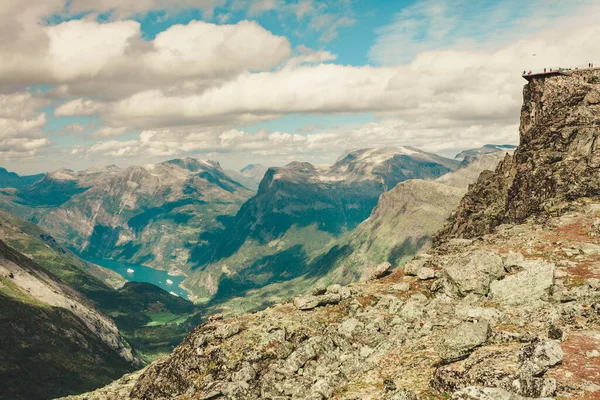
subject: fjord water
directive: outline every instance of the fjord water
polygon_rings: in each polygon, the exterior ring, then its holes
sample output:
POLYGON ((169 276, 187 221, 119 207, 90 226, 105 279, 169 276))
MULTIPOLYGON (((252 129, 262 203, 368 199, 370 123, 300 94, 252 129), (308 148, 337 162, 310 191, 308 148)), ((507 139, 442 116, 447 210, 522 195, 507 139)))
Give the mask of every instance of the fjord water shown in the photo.
POLYGON ((144 282, 153 284, 169 292, 175 293, 178 296, 188 300, 188 293, 179 286, 185 277, 183 276, 175 276, 169 275, 167 271, 154 269, 146 266, 128 263, 123 261, 108 259, 96 259, 84 258, 87 261, 114 271, 118 273, 129 281, 136 282, 144 282))

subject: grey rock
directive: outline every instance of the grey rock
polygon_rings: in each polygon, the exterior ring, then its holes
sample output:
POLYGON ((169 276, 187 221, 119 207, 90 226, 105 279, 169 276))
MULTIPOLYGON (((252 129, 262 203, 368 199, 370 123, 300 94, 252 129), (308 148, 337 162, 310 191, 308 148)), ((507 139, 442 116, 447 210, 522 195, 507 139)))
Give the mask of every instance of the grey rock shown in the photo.
POLYGON ((307 295, 299 296, 295 297, 293 301, 294 306, 299 310, 310 310, 322 306, 330 304, 337 304, 342 300, 342 296, 338 293, 331 293, 318 296, 311 295, 307 295))
POLYGON ((540 376, 545 373, 548 369, 560 363, 564 357, 564 353, 559 343, 551 340, 536 340, 522 347, 519 356, 519 358, 524 364, 522 368, 522 374, 536 376, 540 376))
POLYGON ((445 332, 438 340, 438 354, 443 363, 449 363, 466 358, 476 348, 486 343, 491 333, 490 324, 484 320, 476 323, 470 323, 466 322, 445 332))
POLYGON ((537 398, 555 396, 557 385, 555 380, 551 378, 539 378, 530 376, 528 377, 520 377, 513 382, 513 390, 523 396, 537 398))
POLYGON ((416 274, 419 279, 423 280, 427 280, 435 278, 435 272, 436 271, 431 268, 427 267, 423 267, 418 270, 416 274))
POLYGON ((301 368, 310 360, 314 359, 318 355, 312 345, 309 343, 299 348, 290 355, 286 361, 282 371, 285 375, 290 375, 295 373, 301 368))
POLYGON ((418 272, 421 268, 424 268, 427 262, 427 259, 417 257, 408 262, 404 265, 404 271, 406 275, 411 276, 416 276, 418 272))
POLYGON ((401 292, 405 292, 409 290, 410 288, 410 287, 409 283, 405 282, 400 282, 402 283, 394 284, 391 289, 397 291, 401 292))
POLYGON ((492 282, 490 289, 490 294, 492 299, 497 302, 514 305, 530 303, 542 299, 548 295, 554 284, 555 264, 540 260, 526 260, 519 265, 524 269, 514 275, 510 275, 499 281, 492 282))
POLYGON ((491 282, 504 276, 505 272, 502 258, 497 254, 493 252, 481 250, 477 250, 451 257, 443 268, 450 281, 454 283, 461 295, 466 295, 469 293, 474 293, 484 295, 488 293, 491 282))
POLYGON ((388 261, 386 261, 377 265, 371 272, 368 278, 372 280, 381 278, 389 274, 390 270, 392 266, 388 261))
POLYGON ((231 337, 237 334, 241 331, 241 327, 239 324, 235 323, 224 323, 220 325, 219 325, 216 330, 214 336, 217 338, 222 339, 226 339, 231 337))
POLYGON ((455 308, 457 309, 455 311, 457 317, 464 319, 477 319, 475 320, 483 319, 487 320, 491 322, 499 320, 503 313, 495 308, 474 307, 467 305, 462 305, 455 308))
MULTIPOLYGON (((500 388, 493 388, 475 387, 471 386, 459 390, 453 393, 452 400, 532 400, 522 396, 512 393, 500 388)), ((547 398, 545 399, 537 399, 540 400, 552 400, 547 398)))
POLYGON ((364 328, 364 324, 359 321, 358 319, 354 318, 350 318, 341 323, 338 329, 338 332, 342 335, 348 338, 352 337, 355 332, 356 331, 360 329, 364 328))
POLYGON ((424 308, 428 301, 427 297, 419 293, 418 294, 412 295, 409 299, 404 305, 400 311, 400 316, 408 320, 412 320, 416 319, 420 317, 424 314, 424 308))

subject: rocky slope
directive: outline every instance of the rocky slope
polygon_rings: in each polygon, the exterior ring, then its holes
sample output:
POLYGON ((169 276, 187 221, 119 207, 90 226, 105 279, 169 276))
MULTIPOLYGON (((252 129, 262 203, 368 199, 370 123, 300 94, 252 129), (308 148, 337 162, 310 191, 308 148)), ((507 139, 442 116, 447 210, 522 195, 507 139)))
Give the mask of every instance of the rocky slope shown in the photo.
POLYGON ((231 170, 226 170, 227 175, 228 175, 234 180, 242 184, 246 187, 254 191, 257 191, 259 185, 268 169, 269 168, 259 164, 250 164, 245 167, 239 171, 231 170))
POLYGON ((256 195, 245 203, 234 218, 222 221, 226 228, 201 235, 204 242, 192 250, 192 259, 198 267, 184 283, 187 288, 199 295, 202 300, 221 301, 276 282, 285 282, 314 270, 313 258, 368 217, 383 192, 392 188, 399 182, 409 179, 434 179, 456 168, 459 162, 407 147, 406 148, 362 149, 345 154, 332 166, 317 166, 307 163, 294 162, 284 167, 271 168, 267 171, 256 195))
POLYGON ((598 174, 594 167, 597 156, 594 139, 598 131, 590 125, 598 116, 595 97, 600 71, 575 71, 572 76, 537 77, 525 88, 520 147, 513 157, 508 156, 494 173, 483 173, 477 184, 472 186, 434 248, 391 273, 387 262, 370 269, 370 281, 345 287, 333 285, 260 312, 224 319, 216 316, 198 327, 167 359, 151 364, 145 370, 80 399, 130 398, 135 399, 402 399, 511 400, 563 398, 588 400, 600 398, 600 199, 595 187, 598 174))
POLYGON ((93 389, 114 379, 140 365, 140 360, 134 356, 129 345, 120 334, 114 322, 98 310, 90 301, 52 275, 46 272, 31 260, 0 240, 0 347, 2 354, 0 358, 0 379, 3 383, 0 398, 13 399, 33 399, 46 398, 93 389))
POLYGON ((340 257, 330 261, 332 265, 331 270, 327 275, 327 282, 349 283, 358 280, 363 280, 368 273, 366 266, 373 266, 386 260, 394 266, 402 265, 420 251, 427 251, 431 244, 431 237, 441 228, 471 184, 475 182, 482 171, 493 170, 506 154, 512 152, 511 148, 500 146, 488 145, 478 149, 471 150, 471 155, 463 157, 459 168, 432 181, 410 180, 400 183, 391 190, 381 195, 377 205, 368 219, 363 222, 347 237, 336 244, 337 248, 345 248, 340 257))
POLYGON ((44 178, 25 188, 18 190, 7 203, 4 196, 3 207, 27 219, 35 220, 42 227, 53 233, 57 240, 92 258, 117 258, 165 269, 185 268, 188 260, 190 243, 195 243, 201 232, 219 227, 218 217, 235 213, 243 202, 252 195, 251 191, 229 178, 217 163, 187 158, 123 169, 114 166, 77 172, 61 170, 46 174, 44 178))
POLYGON ((596 70, 573 71, 572 76, 559 76, 533 79, 524 89, 524 103, 521 111, 520 144, 512 157, 508 157, 500 164, 495 172, 482 175, 476 186, 472 188, 462 201, 455 215, 439 237, 440 241, 452 237, 473 237, 490 232, 502 222, 523 222, 528 218, 555 214, 568 206, 570 201, 582 196, 591 196, 600 193, 600 160, 597 139, 599 135, 598 126, 600 122, 600 71, 596 70))
MULTIPOLYGON (((63 247, 50 235, 39 227, 0 210, 0 240, 12 248, 35 262, 38 267, 46 273, 59 279, 63 285, 68 285, 85 297, 87 301, 112 318, 115 322, 120 334, 126 338, 136 355, 147 362, 169 353, 191 329, 191 324, 182 322, 198 311, 191 302, 172 296, 165 291, 151 284, 130 282, 126 283, 122 277, 114 272, 84 261, 63 247), (169 323, 173 320, 180 323, 169 323)), ((25 313, 21 318, 28 319, 25 313)))

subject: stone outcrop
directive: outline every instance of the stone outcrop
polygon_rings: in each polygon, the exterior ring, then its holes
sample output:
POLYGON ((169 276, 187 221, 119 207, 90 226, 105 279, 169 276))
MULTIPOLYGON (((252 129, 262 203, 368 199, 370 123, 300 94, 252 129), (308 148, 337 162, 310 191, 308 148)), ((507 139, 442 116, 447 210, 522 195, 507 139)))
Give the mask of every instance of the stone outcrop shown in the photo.
POLYGON ((521 112, 520 135, 520 144, 514 155, 505 157, 494 172, 485 171, 462 200, 457 211, 437 237, 437 243, 455 237, 472 238, 486 234, 502 223, 520 223, 531 217, 554 215, 565 210, 570 202, 578 198, 600 194, 600 143, 596 140, 600 135, 600 104, 596 101, 600 92, 600 70, 573 71, 572 76, 534 77, 524 89, 524 101, 521 112))

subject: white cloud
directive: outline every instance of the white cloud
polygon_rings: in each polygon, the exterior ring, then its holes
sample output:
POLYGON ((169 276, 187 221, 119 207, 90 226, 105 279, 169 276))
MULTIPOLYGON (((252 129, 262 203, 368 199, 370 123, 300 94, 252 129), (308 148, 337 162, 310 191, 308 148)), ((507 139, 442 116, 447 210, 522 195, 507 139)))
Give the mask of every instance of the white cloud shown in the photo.
POLYGON ((126 134, 130 131, 127 127, 103 127, 92 133, 89 137, 96 138, 110 138, 122 136, 126 134))
POLYGON ((94 115, 100 111, 102 107, 101 105, 93 100, 80 98, 81 99, 75 99, 62 104, 55 109, 54 114, 56 116, 62 117, 67 116, 89 116, 94 115))
POLYGON ((600 29, 596 23, 582 26, 550 30, 492 51, 472 50, 439 50, 420 53, 409 65, 390 67, 357 67, 332 64, 298 65, 292 63, 278 70, 258 73, 246 72, 219 86, 192 94, 168 93, 158 90, 144 91, 122 100, 108 104, 102 111, 102 115, 113 126, 131 126, 142 129, 154 129, 180 125, 212 127, 233 127, 273 118, 288 114, 334 114, 374 112, 378 117, 399 118, 409 121, 417 121, 424 118, 443 124, 515 124, 518 119, 522 87, 525 82, 520 75, 523 70, 557 65, 567 66, 584 64, 589 60, 600 59, 600 49, 597 45, 600 29))
POLYGON ((38 100, 32 98, 31 94, 24 92, 18 92, 13 94, 5 95, 0 94, 0 158, 6 159, 30 157, 34 156, 43 148, 51 144, 47 136, 43 132, 43 128, 46 123, 46 115, 35 111, 39 104, 38 100))
POLYGON ((78 94, 112 97, 153 87, 171 91, 203 88, 246 71, 268 70, 278 65, 291 54, 290 44, 286 38, 274 35, 254 22, 242 21, 234 25, 217 25, 200 21, 192 21, 186 25, 174 25, 159 34, 151 41, 142 41, 139 23, 131 20, 100 23, 93 20, 84 19, 67 21, 57 25, 43 27, 40 33, 45 38, 46 46, 33 47, 31 51, 0 48, 0 84, 14 84, 19 81, 25 84, 43 83, 48 84, 64 84, 54 91, 55 96, 74 97, 78 94))
POLYGON ((269 11, 275 9, 282 4, 277 0, 259 0, 257 1, 253 1, 250 5, 248 12, 248 16, 255 16, 264 12, 269 11))

